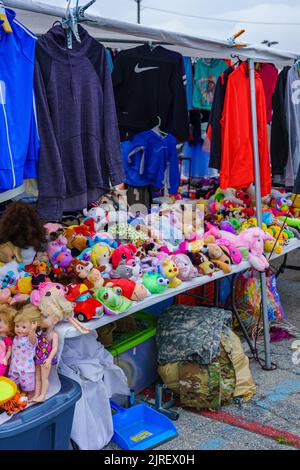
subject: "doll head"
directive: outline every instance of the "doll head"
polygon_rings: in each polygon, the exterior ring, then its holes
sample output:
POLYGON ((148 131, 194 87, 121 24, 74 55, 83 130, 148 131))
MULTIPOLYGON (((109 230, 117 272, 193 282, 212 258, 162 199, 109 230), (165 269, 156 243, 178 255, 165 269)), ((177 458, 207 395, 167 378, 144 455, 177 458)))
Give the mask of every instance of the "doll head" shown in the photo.
POLYGON ((31 304, 27 304, 20 309, 15 316, 14 320, 15 332, 16 336, 28 336, 33 326, 39 326, 40 320, 40 312, 39 308, 31 304))
POLYGON ((16 261, 21 263, 23 261, 22 258, 20 248, 17 247, 10 242, 0 243, 0 262, 4 263, 8 263, 15 260, 16 261))
POLYGON ((5 289, 0 289, 0 305, 6 304, 10 304, 12 300, 11 292, 9 288, 3 288, 5 289))
POLYGON ((34 207, 28 204, 21 202, 13 202, 7 206, 0 220, 0 243, 10 242, 17 247, 23 249, 32 246, 37 250, 40 250, 43 242, 46 241, 46 230, 34 207))
POLYGON ((67 290, 61 283, 46 282, 44 283, 40 283, 38 289, 33 290, 31 293, 30 298, 30 302, 34 305, 39 305, 41 301, 44 296, 49 297, 54 297, 59 295, 63 295, 64 296, 67 292, 67 290))
POLYGON ((104 243, 97 243, 97 244, 93 246, 91 253, 91 260, 94 266, 98 267, 104 264, 109 263, 111 254, 113 250, 106 244, 104 243))
POLYGON ((50 328, 60 321, 64 320, 64 317, 71 316, 73 313, 73 304, 61 295, 54 296, 44 296, 40 304, 41 314, 41 328, 50 328))
POLYGON ((14 336, 14 319, 17 312, 18 311, 14 308, 8 305, 1 305, 0 308, 0 335, 3 336, 14 336))

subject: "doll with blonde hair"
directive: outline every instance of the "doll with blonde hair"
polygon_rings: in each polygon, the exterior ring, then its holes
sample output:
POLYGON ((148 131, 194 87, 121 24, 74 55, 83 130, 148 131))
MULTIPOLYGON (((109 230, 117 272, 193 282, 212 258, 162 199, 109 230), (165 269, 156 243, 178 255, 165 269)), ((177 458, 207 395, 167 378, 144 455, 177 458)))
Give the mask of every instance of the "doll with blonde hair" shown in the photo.
POLYGON ((20 388, 23 392, 33 392, 35 389, 35 366, 34 359, 37 342, 36 330, 40 322, 40 312, 39 308, 31 304, 27 304, 18 310, 14 318, 14 331, 16 336, 13 338, 11 361, 8 374, 8 377, 14 381, 20 388))
POLYGON ((33 402, 42 402, 45 400, 49 385, 49 377, 52 365, 57 365, 57 359, 56 355, 58 350, 58 335, 54 329, 55 325, 59 322, 65 319, 69 320, 81 333, 87 333, 91 331, 82 325, 73 318, 73 304, 53 290, 52 295, 42 297, 39 307, 41 311, 41 319, 40 324, 41 330, 37 332, 38 343, 34 360, 36 369, 35 375, 36 383, 35 392, 30 401, 33 402))
POLYGON ((70 322, 81 334, 85 334, 90 333, 91 330, 87 327, 83 325, 78 320, 73 317, 74 312, 73 311, 73 307, 74 307, 73 303, 68 300, 63 296, 54 291, 51 296, 44 296, 41 301, 39 305, 43 311, 47 310, 52 311, 54 315, 56 315, 59 319, 58 321, 66 320, 70 322))
MULTIPOLYGON (((58 349, 58 335, 55 331, 54 328, 56 324, 64 319, 64 313, 61 299, 65 299, 61 296, 50 297, 44 296, 41 301, 39 307, 41 311, 40 329, 37 333, 38 344, 36 348, 34 360, 35 362, 35 390, 34 394, 30 400, 32 402, 42 402, 45 400, 49 385, 49 377, 52 365, 56 365, 58 361, 56 356, 58 349)), ((63 308, 69 308, 65 304, 63 308)))
POLYGON ((14 318, 16 313, 16 309, 8 305, 0 305, 0 376, 4 376, 6 374, 7 368, 12 351, 13 338, 14 334, 14 318))

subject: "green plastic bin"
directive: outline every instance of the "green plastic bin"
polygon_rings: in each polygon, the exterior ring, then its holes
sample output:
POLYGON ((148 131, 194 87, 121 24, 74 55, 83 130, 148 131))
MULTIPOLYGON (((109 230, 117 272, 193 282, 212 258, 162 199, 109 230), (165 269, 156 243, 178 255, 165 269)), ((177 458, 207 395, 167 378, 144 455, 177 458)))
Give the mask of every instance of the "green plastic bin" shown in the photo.
POLYGON ((156 328, 157 318, 150 314, 143 312, 139 312, 135 314, 135 318, 139 327, 138 329, 130 333, 114 334, 114 343, 111 347, 107 348, 114 357, 114 362, 123 369, 127 377, 129 386, 135 393, 139 393, 144 389, 153 384, 158 379, 157 368, 157 350, 155 337, 156 335, 156 328))

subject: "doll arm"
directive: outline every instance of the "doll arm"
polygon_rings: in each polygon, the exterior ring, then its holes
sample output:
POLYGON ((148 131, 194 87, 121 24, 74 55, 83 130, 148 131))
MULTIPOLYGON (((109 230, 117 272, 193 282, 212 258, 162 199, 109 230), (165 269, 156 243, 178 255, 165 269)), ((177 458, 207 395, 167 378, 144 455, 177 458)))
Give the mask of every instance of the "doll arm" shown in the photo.
POLYGON ((69 314, 66 318, 74 327, 76 329, 82 334, 86 334, 90 333, 91 330, 83 325, 77 320, 71 316, 69 314))
POLYGON ((52 343, 52 347, 51 352, 48 357, 45 361, 43 365, 46 367, 50 368, 52 363, 52 359, 54 358, 57 353, 58 349, 58 334, 54 331, 53 330, 52 343))
POLYGON ((32 322, 31 329, 28 336, 30 341, 31 345, 36 345, 37 341, 36 332, 37 326, 37 322, 32 322))
POLYGON ((2 365, 7 365, 9 360, 11 356, 12 351, 12 347, 10 346, 8 346, 7 351, 4 358, 3 359, 2 363, 4 364, 2 365))

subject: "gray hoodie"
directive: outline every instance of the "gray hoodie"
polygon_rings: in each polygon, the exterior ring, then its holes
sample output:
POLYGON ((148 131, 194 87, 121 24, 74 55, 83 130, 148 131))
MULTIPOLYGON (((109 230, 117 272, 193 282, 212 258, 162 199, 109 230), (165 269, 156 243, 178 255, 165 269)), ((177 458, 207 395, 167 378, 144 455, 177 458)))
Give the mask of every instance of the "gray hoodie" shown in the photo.
POLYGON ((300 79, 298 73, 297 65, 295 65, 288 71, 285 97, 286 119, 288 135, 288 159, 286 169, 286 186, 293 187, 295 182, 300 163, 300 79))
POLYGON ((119 136, 111 78, 104 47, 95 40, 79 25, 81 44, 73 38, 73 49, 66 49, 66 35, 62 26, 56 25, 40 38, 36 46, 35 89, 37 106, 38 126, 41 147, 39 163, 39 195, 38 208, 40 216, 48 220, 59 220, 63 211, 79 210, 87 206, 88 202, 93 202, 109 190, 110 186, 119 184, 125 180, 121 157, 119 136))

